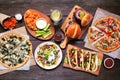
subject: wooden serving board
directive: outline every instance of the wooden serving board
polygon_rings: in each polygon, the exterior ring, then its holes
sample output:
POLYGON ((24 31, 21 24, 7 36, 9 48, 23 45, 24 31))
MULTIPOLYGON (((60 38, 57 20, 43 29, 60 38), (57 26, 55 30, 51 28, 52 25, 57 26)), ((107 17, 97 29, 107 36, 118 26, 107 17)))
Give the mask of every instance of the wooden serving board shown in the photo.
MULTIPOLYGON (((61 27, 61 29, 65 34, 65 29, 67 24, 68 24, 69 21, 73 20, 74 13, 77 9, 81 9, 86 12, 84 9, 77 5, 75 5, 69 14, 64 22, 61 27)), ((87 29, 87 26, 83 27, 81 25, 81 33, 78 38, 79 40, 81 38, 84 33, 87 29)))
POLYGON ((25 12, 24 17, 24 21, 27 29, 30 34, 34 37, 41 40, 47 40, 51 39, 54 35, 55 34, 55 30, 52 22, 48 16, 43 13, 33 9, 29 9, 25 12), (36 13, 41 16, 38 18, 45 18, 46 20, 50 25, 51 36, 50 34, 49 36, 45 38, 41 36, 40 37, 36 37, 36 32, 28 27, 28 26, 26 22, 26 18, 25 17, 27 16, 27 12, 36 13))
MULTIPOLYGON (((70 68, 75 70, 87 72, 91 73, 95 75, 99 75, 99 74, 101 67, 103 58, 103 54, 101 53, 99 53, 95 52, 96 55, 97 53, 98 58, 101 62, 100 66, 99 64, 97 70, 94 72, 89 70, 85 71, 87 70, 83 69, 82 68, 77 66, 78 67, 73 67, 69 64, 71 63, 67 64, 65 62, 64 60, 63 66, 67 68, 70 68)), ((68 44, 66 52, 66 56, 69 56, 69 50, 74 48, 75 49, 80 50, 78 49, 82 49, 78 47, 70 44, 68 44)), ((90 54, 94 53, 92 52, 94 51, 90 51, 89 50, 90 54)), ((88 51, 88 50, 83 49, 84 51, 88 51)))

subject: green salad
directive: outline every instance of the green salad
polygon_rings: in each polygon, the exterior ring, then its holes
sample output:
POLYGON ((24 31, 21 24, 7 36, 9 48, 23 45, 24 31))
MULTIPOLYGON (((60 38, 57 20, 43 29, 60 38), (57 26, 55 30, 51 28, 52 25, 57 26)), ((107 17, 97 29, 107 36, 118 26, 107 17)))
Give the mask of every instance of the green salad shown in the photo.
POLYGON ((41 46, 39 46, 39 51, 37 52, 37 56, 36 60, 41 63, 44 68, 44 66, 48 66, 55 65, 56 64, 60 56, 59 55, 60 50, 58 49, 56 44, 45 44, 41 46))

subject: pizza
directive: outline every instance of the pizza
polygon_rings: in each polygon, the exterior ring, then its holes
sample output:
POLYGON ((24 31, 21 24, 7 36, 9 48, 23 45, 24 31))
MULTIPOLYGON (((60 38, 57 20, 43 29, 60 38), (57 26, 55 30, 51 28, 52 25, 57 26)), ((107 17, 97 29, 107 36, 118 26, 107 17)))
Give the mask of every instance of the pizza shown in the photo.
POLYGON ((92 45, 92 42, 94 46, 99 50, 103 52, 110 52, 114 51, 119 48, 120 48, 120 44, 119 46, 120 42, 120 21, 117 19, 113 17, 109 16, 107 17, 103 17, 99 19, 96 21, 95 20, 94 27, 95 28, 91 27, 89 28, 88 33, 88 43, 89 41, 92 45))
POLYGON ((104 17, 100 19, 99 19, 94 23, 95 27, 96 27, 104 32, 108 35, 111 35, 113 33, 111 32, 120 31, 120 21, 113 17, 104 17))
POLYGON ((106 36, 102 37, 99 41, 94 44, 96 48, 97 48, 102 51, 106 52, 110 52, 115 50, 120 47, 120 40, 119 42, 116 38, 112 38, 111 36, 106 36))
POLYGON ((91 51, 80 48, 77 47, 69 44, 67 48, 66 55, 65 57, 63 66, 69 68, 76 70, 79 70, 89 72, 97 75, 98 73, 99 75, 99 72, 101 65, 103 57, 103 54, 99 54, 96 52, 91 51))
POLYGON ((98 29, 97 29, 94 27, 90 27, 88 31, 88 41, 91 43, 97 40, 105 35, 103 32, 98 29))
POLYGON ((21 35, 20 34, 12 33, 6 33, 8 34, 3 34, 0 38, 0 64, 7 68, 9 68, 13 69, 21 67, 27 63, 31 54, 32 54, 32 46, 31 42, 21 35))

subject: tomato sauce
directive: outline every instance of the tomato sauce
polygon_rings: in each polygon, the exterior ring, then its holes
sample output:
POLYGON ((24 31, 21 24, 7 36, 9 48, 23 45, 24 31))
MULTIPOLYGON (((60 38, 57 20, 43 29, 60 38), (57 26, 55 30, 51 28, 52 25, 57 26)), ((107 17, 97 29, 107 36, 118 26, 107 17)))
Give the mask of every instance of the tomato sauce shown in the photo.
POLYGON ((62 35, 60 34, 56 34, 55 36, 55 40, 56 42, 60 42, 62 38, 62 35))
POLYGON ((111 68, 113 65, 114 64, 112 58, 111 60, 110 58, 106 60, 105 63, 106 67, 111 68))

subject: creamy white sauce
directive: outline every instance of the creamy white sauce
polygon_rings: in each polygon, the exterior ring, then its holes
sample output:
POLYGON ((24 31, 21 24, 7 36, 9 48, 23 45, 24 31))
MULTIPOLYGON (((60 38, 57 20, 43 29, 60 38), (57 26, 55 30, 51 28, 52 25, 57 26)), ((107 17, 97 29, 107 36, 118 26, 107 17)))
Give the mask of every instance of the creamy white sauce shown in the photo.
POLYGON ((48 59, 49 62, 55 59, 55 55, 54 55, 53 51, 49 54, 48 59))
POLYGON ((22 20, 22 15, 19 13, 15 15, 15 18, 18 20, 22 20))
POLYGON ((47 21, 43 18, 39 18, 41 19, 36 20, 36 25, 38 29, 44 29, 47 25, 47 21))

